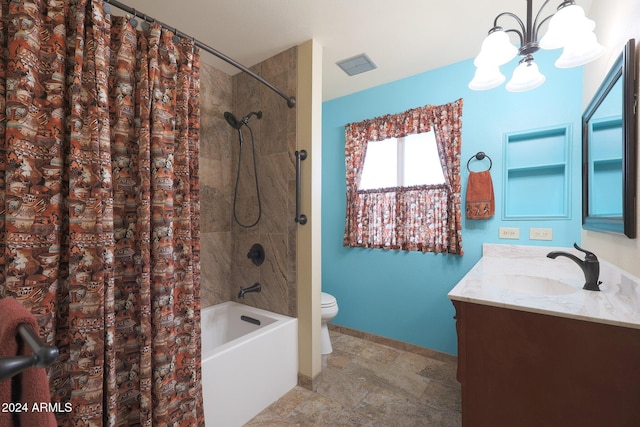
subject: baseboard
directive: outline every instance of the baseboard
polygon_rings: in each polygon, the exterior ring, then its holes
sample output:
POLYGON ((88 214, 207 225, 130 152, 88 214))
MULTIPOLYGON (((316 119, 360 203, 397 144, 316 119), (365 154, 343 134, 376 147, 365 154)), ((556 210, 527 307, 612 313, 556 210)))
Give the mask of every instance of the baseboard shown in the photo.
POLYGON ((316 391, 317 387, 319 374, 312 378, 309 377, 300 373, 298 373, 298 385, 312 391, 316 391))
POLYGON ((405 351, 417 354, 437 360, 446 361, 457 361, 457 357, 446 353, 409 343, 361 331, 330 323, 328 325, 329 329, 341 333, 384 345, 403 351, 405 351))

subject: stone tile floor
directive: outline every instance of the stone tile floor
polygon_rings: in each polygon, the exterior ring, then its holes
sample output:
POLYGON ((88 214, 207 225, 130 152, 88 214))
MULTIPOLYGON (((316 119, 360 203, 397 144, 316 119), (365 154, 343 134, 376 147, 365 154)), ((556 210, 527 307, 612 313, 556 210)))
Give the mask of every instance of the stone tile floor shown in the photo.
POLYGON ((456 357, 424 349, 416 351, 412 348, 407 351, 336 331, 330 330, 334 351, 323 360, 326 365, 319 377, 315 393, 298 385, 251 420, 246 426, 254 427, 259 426, 285 427, 290 426, 374 426, 378 427, 457 426, 461 426, 461 394, 459 384, 456 380, 456 357))

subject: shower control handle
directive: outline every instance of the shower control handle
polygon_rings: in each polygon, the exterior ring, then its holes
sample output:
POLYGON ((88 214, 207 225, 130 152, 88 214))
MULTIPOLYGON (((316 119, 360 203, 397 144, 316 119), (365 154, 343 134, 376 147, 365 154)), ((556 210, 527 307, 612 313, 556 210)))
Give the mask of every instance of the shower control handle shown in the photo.
POLYGON ((307 222, 307 216, 300 213, 301 209, 301 162, 307 158, 307 151, 305 150, 295 151, 296 161, 296 213, 295 222, 301 225, 305 225, 307 222))
POLYGON ((265 253, 264 249, 262 245, 256 242, 251 248, 247 255, 247 256, 256 266, 260 266, 264 262, 265 258, 265 253))

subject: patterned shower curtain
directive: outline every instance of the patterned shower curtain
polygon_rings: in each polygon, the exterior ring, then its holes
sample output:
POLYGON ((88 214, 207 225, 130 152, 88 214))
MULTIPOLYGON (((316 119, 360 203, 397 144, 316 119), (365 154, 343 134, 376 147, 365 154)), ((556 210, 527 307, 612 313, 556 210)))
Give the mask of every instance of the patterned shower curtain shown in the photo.
POLYGON ((0 210, 0 296, 16 298, 36 316, 45 341, 60 348, 60 358, 48 369, 53 402, 60 402, 57 418, 59 425, 203 425, 200 362, 200 302, 198 146, 199 142, 199 53, 192 40, 174 40, 172 33, 153 24, 147 31, 136 31, 127 20, 105 14, 101 0, 0 0, 0 101, 0 210))

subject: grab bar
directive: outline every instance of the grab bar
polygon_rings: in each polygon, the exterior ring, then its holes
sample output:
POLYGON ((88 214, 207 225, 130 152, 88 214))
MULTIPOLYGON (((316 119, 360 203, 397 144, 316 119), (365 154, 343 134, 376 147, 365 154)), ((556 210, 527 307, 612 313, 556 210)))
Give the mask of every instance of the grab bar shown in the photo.
POLYGON ((295 151, 296 161, 296 214, 295 221, 301 225, 305 225, 307 222, 307 216, 300 213, 301 207, 301 162, 307 158, 307 151, 305 150, 295 151))
POLYGON ((57 347, 43 344, 40 338, 28 323, 22 323, 17 326, 17 330, 24 341, 28 344, 32 351, 32 354, 24 356, 9 356, 0 359, 0 381, 10 378, 16 375, 26 369, 32 367, 46 368, 50 365, 57 359, 59 352, 57 347))

